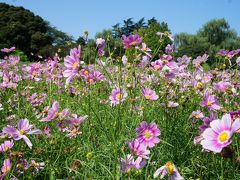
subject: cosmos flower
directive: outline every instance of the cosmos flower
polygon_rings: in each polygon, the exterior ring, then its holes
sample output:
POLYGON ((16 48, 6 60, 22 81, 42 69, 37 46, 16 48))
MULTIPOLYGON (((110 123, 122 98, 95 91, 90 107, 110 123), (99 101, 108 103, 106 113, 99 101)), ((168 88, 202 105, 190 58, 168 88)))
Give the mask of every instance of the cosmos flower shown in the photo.
POLYGON ((78 70, 80 66, 80 61, 79 59, 81 51, 81 47, 79 45, 79 49, 75 48, 70 51, 70 56, 66 56, 66 58, 64 60, 64 64, 67 69, 63 72, 63 76, 67 78, 66 80, 66 84, 69 84, 70 82, 73 78, 78 72, 78 70))
POLYGON ((98 55, 100 56, 104 56, 105 52, 104 53, 105 41, 103 38, 98 38, 96 39, 96 43, 98 50, 98 55))
POLYGON ((143 88, 142 90, 142 94, 145 98, 147 100, 157 100, 159 96, 155 94, 157 93, 149 88, 143 88))
POLYGON ((79 131, 79 127, 74 126, 70 126, 66 128, 65 127, 65 131, 69 134, 65 135, 71 138, 76 138, 77 136, 78 135, 83 133, 79 131))
POLYGON ((173 45, 168 44, 165 48, 165 51, 167 54, 171 54, 173 51, 173 45))
POLYGON ((88 117, 87 115, 81 117, 77 117, 77 115, 75 114, 73 114, 72 117, 67 120, 70 124, 77 125, 78 125, 85 121, 88 117))
POLYGON ((109 98, 109 101, 110 99, 112 105, 115 105, 120 103, 124 101, 126 98, 128 94, 123 90, 117 87, 118 88, 113 89, 111 94, 109 98))
POLYGON ((217 83, 213 83, 213 87, 214 87, 216 91, 221 92, 226 92, 227 88, 228 88, 232 85, 230 84, 232 83, 221 81, 217 83))
POLYGON ((222 108, 220 107, 218 102, 216 96, 212 95, 208 92, 205 92, 204 95, 204 100, 200 102, 200 106, 205 107, 209 108, 207 109, 211 111, 212 110, 218 110, 222 108))
POLYGON ((190 118, 193 117, 197 119, 201 119, 204 118, 204 114, 199 110, 195 111, 193 111, 190 117, 190 118))
POLYGON ((153 122, 149 124, 147 122, 143 121, 136 129, 137 135, 137 139, 138 139, 140 143, 142 143, 146 146, 151 148, 153 147, 160 142, 160 139, 158 137, 161 133, 156 124, 156 123, 153 122))
POLYGON ((151 65, 154 71, 156 71, 160 69, 161 67, 162 69, 162 61, 161 60, 157 60, 153 62, 151 62, 151 65))
POLYGON ((70 110, 69 109, 65 109, 61 112, 59 112, 59 103, 56 101, 54 101, 52 106, 53 107, 49 109, 48 112, 47 116, 39 121, 45 122, 43 121, 51 121, 59 117, 61 119, 65 118, 70 112, 70 110))
POLYGON ((126 36, 124 34, 122 37, 122 41, 125 49, 127 49, 133 46, 134 46, 138 45, 142 43, 142 38, 137 34, 133 35, 126 36))
POLYGON ((179 104, 175 102, 171 101, 168 101, 167 106, 169 108, 173 108, 179 106, 179 104))
POLYGON ((2 52, 11 53, 9 52, 15 51, 16 48, 14 47, 10 47, 12 48, 5 48, 1 49, 2 52))
POLYGON ((204 149, 208 151, 212 151, 216 153, 220 153, 224 147, 226 147, 232 143, 231 136, 240 129, 240 120, 239 118, 234 120, 234 122, 233 123, 230 114, 224 114, 221 120, 217 119, 215 120, 210 123, 210 127, 205 130, 202 135, 203 139, 200 144, 201 144, 204 149))
POLYGON ((20 119, 18 122, 18 127, 17 129, 13 127, 9 126, 3 128, 3 133, 7 134, 13 138, 14 140, 18 140, 23 139, 26 144, 27 144, 30 149, 32 148, 32 144, 28 137, 26 135, 36 134, 40 134, 42 133, 41 130, 37 129, 34 129, 34 125, 30 125, 28 120, 26 119, 20 119))
POLYGON ((12 148, 14 144, 12 140, 10 141, 4 141, 4 143, 0 145, 0 153, 5 152, 12 148))
POLYGON ((135 169, 139 169, 143 168, 146 164, 146 160, 144 159, 140 161, 135 160, 137 161, 135 161, 133 156, 130 154, 128 154, 125 158, 121 158, 121 170, 125 173, 129 173, 131 170, 135 169))
POLYGON ((151 54, 148 52, 151 52, 151 49, 147 47, 146 43, 142 43, 142 47, 141 48, 137 46, 136 48, 147 55, 149 57, 151 57, 151 54))
POLYGON ((154 174, 154 178, 157 178, 161 173, 160 179, 162 179, 167 175, 169 175, 169 180, 182 180, 184 179, 180 174, 175 166, 175 165, 170 162, 167 162, 165 165, 156 170, 156 172, 154 174))
POLYGON ((128 145, 132 153, 137 156, 143 158, 148 159, 149 157, 147 156, 151 153, 150 152, 147 148, 143 143, 140 143, 138 139, 135 139, 131 141, 128 144, 128 145))
POLYGON ((3 165, 1 169, 2 174, 0 175, 0 179, 2 180, 6 175, 6 174, 10 172, 11 168, 11 163, 9 157, 7 160, 6 158, 3 162, 3 165))

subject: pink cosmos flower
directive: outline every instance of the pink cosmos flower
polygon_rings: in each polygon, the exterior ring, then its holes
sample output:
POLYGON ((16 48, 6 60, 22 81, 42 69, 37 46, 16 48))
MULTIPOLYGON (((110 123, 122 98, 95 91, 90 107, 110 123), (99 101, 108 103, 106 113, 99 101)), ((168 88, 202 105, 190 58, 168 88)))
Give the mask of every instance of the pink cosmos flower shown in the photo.
POLYGON ((232 83, 221 81, 217 83, 213 83, 213 85, 216 91, 221 92, 226 92, 227 88, 228 88, 232 85, 230 84, 232 83))
POLYGON ((12 140, 10 141, 4 141, 4 143, 0 145, 0 153, 5 152, 12 148, 14 144, 12 140))
POLYGON ((128 154, 125 158, 121 158, 121 170, 126 173, 130 172, 133 169, 139 169, 143 168, 146 164, 146 160, 144 159, 140 161, 138 161, 139 159, 135 161, 133 156, 130 154, 128 154))
POLYGON ((98 50, 98 55, 100 56, 104 56, 105 52, 104 53, 105 41, 103 38, 98 38, 96 39, 96 43, 98 50))
POLYGON ((151 49, 147 47, 148 46, 144 43, 142 43, 142 47, 141 48, 137 46, 136 48, 147 55, 149 57, 151 57, 151 54, 148 52, 151 52, 151 49))
POLYGON ((240 129, 240 120, 239 118, 234 120, 234 122, 233 123, 230 114, 224 114, 221 120, 217 119, 211 122, 210 124, 210 128, 208 128, 204 131, 202 135, 203 139, 200 144, 202 145, 205 150, 212 151, 216 153, 220 153, 224 147, 226 147, 232 143, 231 136, 240 129))
POLYGON ((79 131, 79 127, 74 126, 70 126, 66 128, 65 127, 65 131, 69 133, 65 136, 67 136, 71 138, 76 138, 77 136, 78 135, 83 133, 79 131))
POLYGON ((32 144, 28 137, 26 135, 36 134, 40 134, 42 133, 41 130, 37 129, 34 129, 34 125, 30 125, 28 120, 26 119, 22 119, 18 121, 18 129, 14 128, 15 127, 8 126, 3 128, 3 133, 7 134, 13 138, 14 140, 18 140, 23 139, 26 144, 27 144, 30 149, 32 148, 32 144))
POLYGON ((140 125, 140 126, 136 128, 137 135, 137 139, 138 139, 140 143, 142 143, 146 146, 151 148, 153 147, 160 142, 160 139, 158 137, 161 133, 156 124, 156 123, 153 122, 149 124, 147 122, 143 121, 140 125))
POLYGON ((171 54, 173 51, 173 45, 168 44, 165 48, 165 51, 167 54, 171 54))
POLYGON ((121 88, 116 88, 114 89, 113 89, 111 94, 109 98, 111 102, 112 106, 113 105, 119 104, 124 101, 128 94, 123 90, 119 89, 121 88))
POLYGON ((54 119, 60 117, 58 118, 62 119, 67 116, 70 112, 70 110, 69 109, 65 109, 61 112, 59 112, 59 103, 56 101, 54 101, 52 106, 53 107, 49 109, 48 112, 47 116, 41 120, 39 120, 43 122, 46 121, 52 121, 54 119))
POLYGON ((2 52, 11 53, 9 52, 15 51, 16 48, 14 47, 10 47, 12 48, 5 48, 1 49, 2 52))
POLYGON ((216 98, 216 96, 212 95, 211 96, 209 92, 206 92, 204 95, 204 100, 200 102, 200 106, 205 107, 209 108, 207 109, 211 111, 212 110, 218 110, 222 108, 220 107, 216 98))
POLYGON ((190 117, 190 118, 193 117, 197 119, 201 119, 205 117, 203 113, 199 110, 195 111, 193 111, 190 117))
POLYGON ((137 156, 142 158, 146 159, 150 158, 147 156, 151 153, 150 152, 147 148, 143 143, 140 143, 138 139, 135 139, 131 141, 128 144, 130 149, 133 154, 137 156))
POLYGON ((142 91, 142 95, 148 100, 157 100, 159 96, 155 94, 157 93, 149 88, 143 88, 142 91))
POLYGON ((154 178, 157 178, 161 173, 160 179, 162 179, 167 175, 169 175, 169 180, 182 180, 184 179, 180 174, 175 166, 175 165, 170 162, 167 162, 165 165, 156 170, 156 172, 154 174, 154 178))
POLYGON ((85 121, 88 117, 87 115, 81 117, 77 117, 76 113, 75 115, 74 113, 71 118, 68 119, 68 121, 69 123, 74 125, 78 125, 85 121))
POLYGON ((43 131, 44 134, 48 137, 50 137, 52 135, 51 130, 49 126, 44 126, 43 131))
POLYGON ((178 106, 179 106, 179 104, 175 102, 171 101, 168 101, 167 106, 169 108, 174 108, 178 106))
POLYGON ((6 158, 3 162, 3 165, 1 169, 2 174, 0 175, 0 179, 2 180, 6 175, 9 171, 10 173, 11 167, 11 163, 9 157, 7 160, 6 158))
POLYGON ((142 43, 142 38, 137 34, 133 35, 130 35, 126 37, 124 34, 122 37, 122 41, 125 49, 127 49, 133 46, 134 46, 138 45, 142 43))
POLYGON ((80 61, 79 59, 81 51, 81 47, 79 45, 78 49, 76 48, 72 49, 70 52, 70 56, 66 56, 66 58, 64 60, 64 64, 67 69, 63 72, 63 76, 67 78, 66 80, 66 84, 69 84, 70 82, 73 78, 78 72, 78 70, 80 66, 80 61))
POLYGON ((161 67, 162 69, 162 61, 161 60, 157 60, 153 62, 151 62, 151 65, 154 71, 156 71, 160 69, 161 67))

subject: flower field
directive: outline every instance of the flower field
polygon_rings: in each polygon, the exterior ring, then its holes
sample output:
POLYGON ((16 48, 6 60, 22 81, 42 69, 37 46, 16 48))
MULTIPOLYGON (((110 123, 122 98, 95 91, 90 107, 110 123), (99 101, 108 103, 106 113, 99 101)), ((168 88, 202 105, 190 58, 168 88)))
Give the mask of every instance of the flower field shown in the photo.
MULTIPOLYGON (((221 59, 219 68, 206 65, 210 57, 206 54, 200 54, 195 58, 185 56, 175 58, 173 46, 168 44, 165 49, 165 54, 161 54, 155 59, 157 50, 148 48, 139 35, 122 36, 122 43, 126 53, 122 57, 116 58, 105 56, 108 46, 107 42, 101 38, 96 39, 96 50, 98 55, 94 64, 89 64, 81 60, 81 46, 71 49, 69 55, 65 57, 52 57, 40 62, 28 63, 22 63, 20 57, 12 55, 16 48, 4 48, 5 58, 0 61, 0 116, 1 120, 0 135, 0 164, 1 168, 0 179, 150 179, 156 178, 176 180, 185 179, 240 179, 240 145, 239 141, 240 125, 240 60, 239 56, 240 50, 221 50, 216 55, 221 59)), ((159 33, 159 40, 164 37, 174 42, 173 37, 168 33, 159 33)))

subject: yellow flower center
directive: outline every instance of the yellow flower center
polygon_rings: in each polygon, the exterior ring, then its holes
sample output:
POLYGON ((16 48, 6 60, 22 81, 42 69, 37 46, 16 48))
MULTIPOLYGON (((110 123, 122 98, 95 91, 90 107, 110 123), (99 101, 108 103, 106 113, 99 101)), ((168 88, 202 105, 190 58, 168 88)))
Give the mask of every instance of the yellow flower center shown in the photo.
POLYGON ((221 142, 225 142, 228 138, 228 133, 226 132, 222 132, 219 136, 220 143, 221 142))
POLYGON ((151 97, 149 94, 145 94, 145 98, 148 99, 152 98, 151 97))
POLYGON ((72 69, 75 70, 79 63, 78 62, 74 62, 73 66, 72 64, 72 69))
POLYGON ((145 52, 146 52, 147 49, 146 48, 142 48, 142 51, 145 52))
POLYGON ((23 135, 25 132, 25 130, 20 130, 20 134, 23 135))
POLYGON ((89 74, 88 71, 84 71, 85 76, 86 75, 89 74))
POLYGON ((207 102, 207 106, 211 106, 212 104, 212 102, 208 101, 207 102))
POLYGON ((57 113, 56 117, 58 117, 62 115, 62 112, 58 112, 60 113, 57 113))
POLYGON ((77 133, 77 129, 73 129, 71 132, 74 134, 76 134, 77 133))
POLYGON ((88 82, 91 83, 93 82, 93 79, 89 79, 88 82))
POLYGON ((173 173, 174 167, 172 163, 171 162, 167 162, 166 165, 168 169, 168 173, 171 174, 173 173))
POLYGON ((144 135, 148 140, 151 136, 151 133, 148 131, 147 130, 144 134, 144 135))
POLYGON ((158 65, 154 65, 154 69, 157 70, 161 67, 158 65))
POLYGON ((199 118, 199 114, 196 114, 195 117, 197 120, 199 118))
POLYGON ((5 81, 8 82, 11 80, 8 78, 6 78, 5 81))
POLYGON ((121 94, 119 92, 116 96, 116 99, 120 100, 121 98, 121 94))
POLYGON ((35 76, 37 75, 37 72, 35 71, 33 71, 32 75, 35 76))
POLYGON ((9 149, 6 145, 5 147, 5 151, 7 151, 9 149))
POLYGON ((197 84, 197 88, 202 88, 203 84, 199 82, 197 84))
POLYGON ((10 167, 5 167, 5 172, 9 172, 11 170, 10 167))

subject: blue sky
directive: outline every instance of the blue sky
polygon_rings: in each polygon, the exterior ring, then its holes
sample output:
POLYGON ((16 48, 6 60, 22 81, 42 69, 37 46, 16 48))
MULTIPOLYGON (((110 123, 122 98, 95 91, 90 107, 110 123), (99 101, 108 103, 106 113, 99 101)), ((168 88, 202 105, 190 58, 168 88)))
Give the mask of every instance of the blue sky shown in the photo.
POLYGON ((194 33, 205 23, 209 20, 215 18, 225 18, 229 23, 231 27, 235 29, 240 36, 240 14, 239 10, 240 4, 240 0, 120 0, 52 0, 0 0, 2 2, 17 6, 22 6, 40 16, 51 23, 54 26, 70 35, 72 35, 76 38, 83 34, 84 31, 88 31, 90 37, 94 37, 95 33, 100 31, 103 29, 111 28, 111 26, 127 18, 131 17, 136 21, 143 17, 147 19, 154 17, 158 20, 167 22, 171 30, 174 34, 182 32, 194 33))

